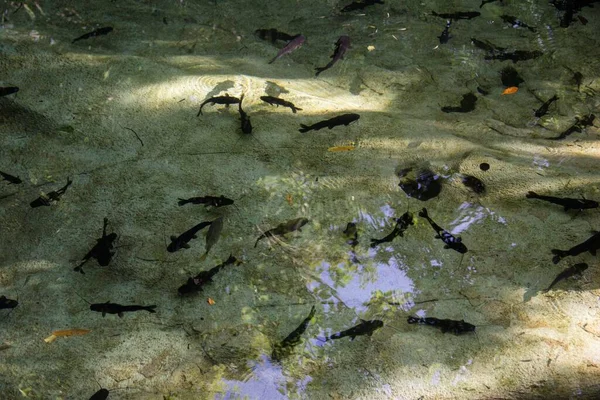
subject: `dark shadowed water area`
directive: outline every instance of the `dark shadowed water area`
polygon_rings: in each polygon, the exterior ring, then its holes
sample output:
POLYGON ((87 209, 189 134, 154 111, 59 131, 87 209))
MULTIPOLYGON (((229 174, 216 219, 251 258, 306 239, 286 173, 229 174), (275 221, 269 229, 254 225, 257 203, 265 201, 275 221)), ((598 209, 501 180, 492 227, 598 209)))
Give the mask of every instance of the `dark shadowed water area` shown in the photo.
POLYGON ((600 2, 572 0, 422 1, 389 0, 342 13, 352 1, 172 0, 77 1, 27 0, 0 3, 0 226, 0 399, 87 399, 104 387, 110 399, 600 399, 600 281, 596 251, 600 246, 600 208, 599 127, 600 99, 600 2), (337 117, 338 126, 300 132, 301 128, 337 117), (260 96, 281 98, 295 107, 269 105, 260 96), (277 29, 285 40, 269 41, 275 33, 258 29, 277 29), (294 49, 270 63, 287 44, 294 49), (215 96, 218 104, 200 105, 215 96))

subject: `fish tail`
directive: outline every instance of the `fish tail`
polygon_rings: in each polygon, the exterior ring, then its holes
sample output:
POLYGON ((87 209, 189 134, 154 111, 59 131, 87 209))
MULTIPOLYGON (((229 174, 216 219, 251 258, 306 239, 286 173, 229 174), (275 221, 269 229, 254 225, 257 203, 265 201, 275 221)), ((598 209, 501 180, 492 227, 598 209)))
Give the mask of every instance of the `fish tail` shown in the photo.
POLYGON ((299 132, 304 133, 310 130, 310 127, 306 126, 308 125, 300 124, 301 128, 300 130, 299 128, 299 132))
POLYGON ((200 257, 200 261, 203 262, 206 258, 208 254, 208 251, 206 252, 200 257))
POLYGON ((568 251, 561 250, 557 249, 552 249, 551 252, 555 255, 552 260, 554 264, 558 264, 559 261, 563 258, 569 255, 568 251))
POLYGON ((407 319, 407 323, 411 324, 415 324, 420 322, 420 318, 411 316, 410 315, 407 319))
POLYGON ((526 194, 526 198, 537 198, 539 197, 538 194, 532 191, 530 191, 526 194))
POLYGON ((185 205, 185 204, 189 203, 189 200, 179 198, 178 205, 181 206, 185 205))
POLYGON ((320 76, 318 75, 327 69, 328 68, 321 67, 315 68, 316 71, 315 76, 320 76))
POLYGON ((421 217, 426 218, 428 218, 428 213, 426 208, 423 208, 419 213, 418 215, 421 217))
POLYGON ((268 64, 272 64, 273 62, 277 60, 278 56, 276 56, 268 62, 268 64))
POLYGON ((156 313, 155 308, 158 306, 156 305, 149 305, 151 306, 147 306, 143 308, 145 310, 151 313, 156 313))
POLYGON ((264 235, 262 235, 256 240, 254 248, 256 248, 258 244, 259 241, 263 238, 264 238, 264 235))
POLYGON ((326 342, 330 339, 328 337, 322 336, 317 336, 317 340, 321 341, 322 342, 326 342))
POLYGON ((76 267, 73 270, 76 272, 81 272, 79 273, 84 274, 83 268, 82 270, 83 265, 80 265, 76 267))

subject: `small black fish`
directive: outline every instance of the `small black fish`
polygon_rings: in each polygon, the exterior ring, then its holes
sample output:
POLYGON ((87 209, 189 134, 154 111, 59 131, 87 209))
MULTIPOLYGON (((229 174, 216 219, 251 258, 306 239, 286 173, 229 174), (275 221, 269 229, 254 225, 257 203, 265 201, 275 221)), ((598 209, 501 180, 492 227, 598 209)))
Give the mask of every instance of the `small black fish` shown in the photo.
POLYGON ((92 395, 89 400, 105 400, 107 399, 109 395, 109 391, 106 389, 102 388, 92 395))
POLYGON ((441 329, 442 333, 450 332, 456 334, 454 335, 459 335, 463 333, 475 331, 475 326, 463 320, 459 321, 447 319, 440 319, 431 317, 423 318, 409 316, 406 321, 410 324, 423 324, 438 327, 441 329))
POLYGON ((216 208, 233 204, 234 200, 225 197, 222 195, 217 197, 213 196, 194 197, 185 199, 178 198, 178 205, 182 206, 189 203, 194 204, 203 204, 207 207, 211 206, 216 208))
POLYGON ((563 14, 561 18, 560 19, 560 27, 565 28, 569 27, 573 20, 574 12, 573 5, 573 1, 571 0, 566 0, 565 3, 565 9, 563 14))
POLYGON ((412 167, 399 172, 400 181, 398 186, 404 191, 407 196, 423 201, 427 201, 436 197, 441 193, 442 187, 440 176, 429 169, 422 169, 413 174, 414 178, 408 176, 408 173, 412 171, 412 167))
POLYGON ((589 114, 588 116, 581 118, 576 118, 576 122, 570 127, 558 136, 553 138, 548 138, 551 140, 562 140, 570 135, 575 132, 582 132, 583 129, 588 126, 592 126, 595 119, 595 114, 589 114))
POLYGON ((212 281, 213 276, 217 274, 221 269, 228 265, 233 264, 240 264, 241 262, 236 259, 233 255, 230 255, 228 259, 224 262, 214 267, 209 270, 200 272, 199 274, 194 277, 188 278, 187 282, 178 289, 179 294, 183 295, 195 293, 202 290, 204 285, 212 281))
POLYGON ((331 59, 328 64, 324 67, 318 67, 314 69, 317 71, 315 75, 317 76, 324 71, 330 68, 338 61, 343 58, 346 52, 350 47, 350 38, 345 35, 340 36, 335 45, 336 45, 333 55, 330 57, 331 59))
POLYGON ((10 184, 18 184, 22 183, 22 181, 19 177, 13 176, 7 173, 0 171, 0 176, 10 184))
POLYGON ((464 95, 461 100, 460 104, 461 105, 457 107, 445 106, 441 108, 441 111, 447 113, 455 112, 460 113, 465 113, 473 111, 475 109, 475 105, 477 101, 477 96, 472 93, 468 93, 464 95))
POLYGON ((469 175, 463 175, 461 181, 465 186, 469 188, 474 192, 478 194, 481 194, 485 192, 485 186, 483 182, 477 178, 473 176, 469 175))
POLYGON ((301 227, 308 223, 310 221, 305 218, 297 218, 280 224, 276 227, 265 232, 256 240, 254 247, 257 247, 258 242, 262 239, 267 237, 271 237, 277 235, 284 235, 292 232, 297 230, 301 232, 301 227))
POLYGON ((18 302, 17 300, 9 299, 3 295, 1 296, 0 297, 0 309, 13 309, 17 307, 18 306, 18 302))
POLYGON ((340 10, 342 12, 349 12, 357 10, 361 10, 369 6, 377 4, 386 4, 381 0, 358 0, 347 5, 340 10))
POLYGON ((492 53, 498 51, 500 52, 505 50, 506 48, 499 47, 493 44, 488 41, 485 41, 479 40, 475 38, 471 38, 471 42, 477 47, 488 52, 492 53))
POLYGON ((208 226, 213 222, 209 221, 203 221, 188 230, 177 237, 173 236, 170 237, 171 241, 167 248, 167 252, 174 252, 179 250, 183 248, 188 248, 190 247, 188 243, 190 240, 197 238, 196 233, 208 226))
POLYGON ((103 223, 103 232, 102 236, 88 253, 83 258, 81 264, 74 268, 74 270, 84 275, 83 266, 90 258, 95 258, 100 266, 108 266, 114 254, 113 247, 113 243, 117 237, 117 233, 106 234, 106 230, 108 222, 108 218, 104 218, 103 223))
POLYGON ((350 222, 348 222, 346 228, 343 232, 344 236, 348 239, 346 243, 353 247, 354 247, 359 243, 358 240, 358 231, 356 223, 350 222))
POLYGON ((542 104, 542 106, 534 112, 535 117, 540 118, 545 115, 548 111, 550 105, 555 101, 559 99, 556 94, 554 96, 542 104))
POLYGON ((519 75, 517 71, 511 66, 507 66, 501 70, 501 80, 502 84, 506 87, 519 87, 520 84, 524 82, 524 81, 519 75))
MULTIPOLYGON (((498 0, 487 0, 482 0, 482 2, 480 6, 481 9, 485 4, 486 4, 498 1, 498 0)), ((504 0, 499 0, 500 1, 502 2, 504 0)))
POLYGON ((361 323, 347 330, 336 333, 328 337, 323 338, 319 338, 319 340, 324 341, 339 339, 349 336, 353 341, 357 335, 358 336, 366 335, 371 336, 375 330, 381 328, 385 324, 380 320, 372 320, 366 321, 361 319, 361 323))
POLYGON ((291 40, 287 43, 285 47, 280 50, 274 58, 269 61, 269 65, 275 61, 284 55, 288 54, 301 47, 304 43, 306 39, 304 35, 298 34, 300 35, 297 35, 291 40))
POLYGON ((580 211, 586 209, 599 208, 599 203, 595 201, 591 200, 571 198, 562 198, 550 196, 539 195, 533 191, 529 191, 526 196, 526 198, 530 198, 542 200, 555 204, 563 206, 565 211, 572 209, 580 211))
POLYGON ((227 107, 232 104, 239 104, 241 101, 241 99, 225 94, 226 95, 212 97, 204 101, 201 105, 199 111, 197 115, 198 116, 202 114, 202 108, 207 104, 219 104, 226 105, 227 107))
POLYGON ((300 123, 301 129, 298 130, 303 133, 307 132, 311 130, 319 130, 325 128, 331 129, 334 127, 343 125, 348 126, 352 122, 356 121, 360 118, 360 114, 351 113, 343 114, 327 120, 321 121, 312 125, 308 126, 300 123))
POLYGON ((280 98, 269 96, 261 96, 260 99, 265 102, 271 105, 282 106, 287 107, 291 109, 294 114, 298 111, 296 110, 301 110, 303 109, 297 107, 292 103, 288 101, 284 100, 280 98))
POLYGON ((113 27, 103 27, 90 32, 85 34, 73 40, 72 43, 74 43, 80 40, 88 39, 94 37, 105 35, 113 31, 113 27))
POLYGON ((278 40, 287 42, 293 40, 297 35, 290 35, 286 33, 278 31, 277 29, 272 28, 270 29, 258 29, 254 32, 256 36, 263 40, 268 40, 274 43, 278 40))
POLYGON ((296 329, 292 332, 284 339, 279 343, 275 345, 272 354, 271 358, 274 360, 279 361, 289 354, 296 345, 300 343, 301 336, 306 330, 310 322, 314 316, 316 312, 315 306, 312 306, 311 310, 309 314, 296 329))
POLYGON ((67 182, 65 186, 55 191, 53 191, 47 194, 43 194, 35 200, 30 203, 31 208, 36 208, 42 206, 49 206, 54 203, 59 201, 61 196, 65 193, 68 187, 72 184, 72 180, 69 178, 67 178, 67 182))
POLYGON ((414 225, 414 219, 412 213, 406 211, 401 217, 396 219, 396 224, 392 232, 383 238, 381 239, 371 239, 370 247, 373 248, 377 246, 382 243, 389 242, 393 241, 394 238, 399 236, 403 237, 404 232, 407 230, 410 225, 414 225))
POLYGON ((239 110, 241 125, 241 129, 243 133, 247 134, 251 134, 253 128, 251 124, 250 118, 247 114, 242 108, 242 101, 244 96, 243 93, 240 99, 239 106, 239 110))
POLYGON ((214 220, 211 223, 206 236, 206 240, 205 253, 201 256, 200 261, 204 261, 206 258, 211 248, 218 242, 223 226, 223 217, 219 217, 214 220))
POLYGON ((147 311, 151 313, 155 313, 156 305, 145 306, 135 305, 122 305, 108 302, 104 303, 90 304, 90 311, 101 312, 103 317, 107 314, 116 314, 120 317, 123 317, 123 312, 133 312, 142 310, 147 311))
POLYGON ((451 37, 449 33, 449 29, 451 25, 451 21, 452 20, 448 19, 445 27, 440 36, 438 36, 438 37, 440 44, 446 44, 449 40, 451 37))
POLYGON ((500 17, 505 23, 512 24, 510 25, 514 28, 519 27, 525 28, 531 31, 531 32, 535 32, 537 31, 535 27, 531 27, 521 21, 515 17, 513 16, 505 15, 501 15, 500 17))
POLYGON ((588 267, 587 263, 578 263, 566 269, 557 275, 557 276, 547 289, 544 291, 547 292, 555 285, 559 282, 573 276, 577 275, 581 275, 588 267))
POLYGON ((563 258, 570 256, 576 256, 585 252, 590 252, 591 255, 596 256, 597 252, 600 248, 600 232, 598 232, 585 241, 567 250, 552 249, 551 251, 554 255, 553 259, 553 263, 556 264, 563 258))
POLYGON ((485 60, 502 60, 500 61, 510 60, 514 63, 527 60, 534 59, 543 55, 542 51, 533 51, 517 50, 512 52, 501 52, 493 54, 489 54, 484 57, 485 60))
POLYGON ((463 12, 447 13, 443 13, 439 14, 433 11, 432 10, 432 15, 435 16, 445 19, 455 20, 464 19, 471 19, 477 17, 481 15, 481 13, 477 12, 463 12))
POLYGON ((17 87, 0 87, 0 97, 6 96, 17 92, 19 91, 19 88, 17 87))
POLYGON ((444 248, 446 249, 450 248, 462 254, 466 253, 468 250, 466 246, 462 243, 462 239, 459 237, 455 237, 450 233, 442 228, 438 225, 428 216, 427 210, 428 209, 424 208, 419 212, 419 216, 427 219, 431 226, 437 233, 436 238, 441 239, 445 244, 444 248))

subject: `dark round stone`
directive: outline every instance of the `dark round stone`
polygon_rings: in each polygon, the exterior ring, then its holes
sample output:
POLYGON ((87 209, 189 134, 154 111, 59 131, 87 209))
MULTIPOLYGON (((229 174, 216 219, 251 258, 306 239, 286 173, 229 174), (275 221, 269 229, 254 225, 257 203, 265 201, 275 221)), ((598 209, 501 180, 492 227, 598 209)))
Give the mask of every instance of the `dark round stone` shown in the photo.
POLYGON ((490 165, 487 163, 481 163, 480 166, 480 168, 482 171, 486 171, 490 169, 490 165))

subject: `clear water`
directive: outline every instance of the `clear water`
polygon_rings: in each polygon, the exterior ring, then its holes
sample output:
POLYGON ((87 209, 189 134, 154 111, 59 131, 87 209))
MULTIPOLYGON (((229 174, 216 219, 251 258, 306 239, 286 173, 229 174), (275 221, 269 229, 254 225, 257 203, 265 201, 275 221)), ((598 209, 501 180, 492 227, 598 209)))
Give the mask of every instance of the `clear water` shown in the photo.
POLYGON ((347 2, 289 1, 183 1, 3 2, 0 34, 1 86, 19 86, 18 94, 0 98, 0 170, 21 177, 22 185, 0 185, 0 294, 20 302, 14 310, 0 310, 0 398, 66 399, 88 398, 102 386, 110 390, 110 399, 386 399, 597 398, 600 357, 598 311, 597 259, 588 253, 553 264, 550 248, 567 249, 587 239, 600 224, 598 209, 564 212, 560 206, 524 198, 528 191, 563 197, 599 199, 598 123, 561 141, 548 140, 571 126, 577 117, 599 112, 599 6, 577 12, 589 22, 559 28, 560 13, 545 1, 503 1, 480 6, 480 1, 424 2, 391 0, 345 16, 336 12, 347 2), (428 167, 442 183, 441 195, 425 202, 407 196, 399 187, 398 169, 428 167), (222 215, 223 233, 204 261, 205 241, 202 233, 184 251, 166 252, 169 237, 222 215), (72 270, 100 238, 104 217, 118 237, 115 256, 107 268, 90 259, 81 275, 72 270), (305 46, 269 65, 279 48, 252 35, 259 27, 306 35, 305 46), (471 37, 513 50, 540 50, 545 55, 529 62, 486 61, 471 37), (181 298, 176 291, 188 278, 222 263, 232 253, 244 263, 225 267, 197 296, 181 298), (464 320, 477 326, 476 332, 458 336, 425 326, 407 324, 408 315, 464 320), (241 96, 254 128, 252 136, 241 134, 237 107, 207 106, 195 117, 202 100, 226 93, 241 96), (273 348, 301 324, 314 304, 317 310, 297 346, 279 363, 271 358, 273 348), (438 225, 463 239, 469 250, 464 256, 444 247, 425 219, 416 215, 424 206, 438 225), (157 305, 157 313, 127 313, 122 317, 91 312, 86 302, 157 305), (361 320, 381 319, 385 326, 370 335, 322 342, 319 338, 359 324, 361 320), (262 231, 299 216, 311 220, 301 231, 253 245, 262 231), (345 126, 299 134, 298 126, 352 112, 361 114, 359 122, 345 126), (236 200, 234 205, 210 210, 198 205, 177 206, 177 198, 220 194, 236 200), (369 248, 370 238, 383 238, 407 209, 414 214, 414 225, 392 242, 369 248), (345 58, 315 79, 314 67, 326 65, 339 35, 348 34, 353 44, 345 58), (481 11, 480 17, 452 22, 448 44, 438 42, 446 21, 430 12, 481 11), (590 264, 582 278, 561 282, 549 293, 542 292, 560 271, 578 261, 590 264), (503 95, 499 72, 510 64, 525 81, 514 95, 503 95), (63 186, 69 176, 74 183, 52 207, 29 208, 29 201, 63 186), (441 113, 442 106, 456 106, 465 92, 477 93, 476 109, 468 113, 441 113), (262 95, 279 95, 303 109, 297 113, 261 102, 262 95), (483 180, 487 193, 478 196, 460 183, 464 173, 483 180), (91 330, 88 334, 43 342, 53 331, 76 328, 91 330), (359 244, 353 250, 342 233, 349 221, 357 223, 359 244), (72 43, 72 39, 101 26, 114 26, 110 34, 72 43), (532 112, 555 93, 560 98, 538 122, 532 112), (509 26, 499 16, 515 15, 538 32, 509 26), (351 145, 353 151, 331 152, 330 147, 351 145), (576 71, 585 77, 579 87, 571 80, 576 71))

